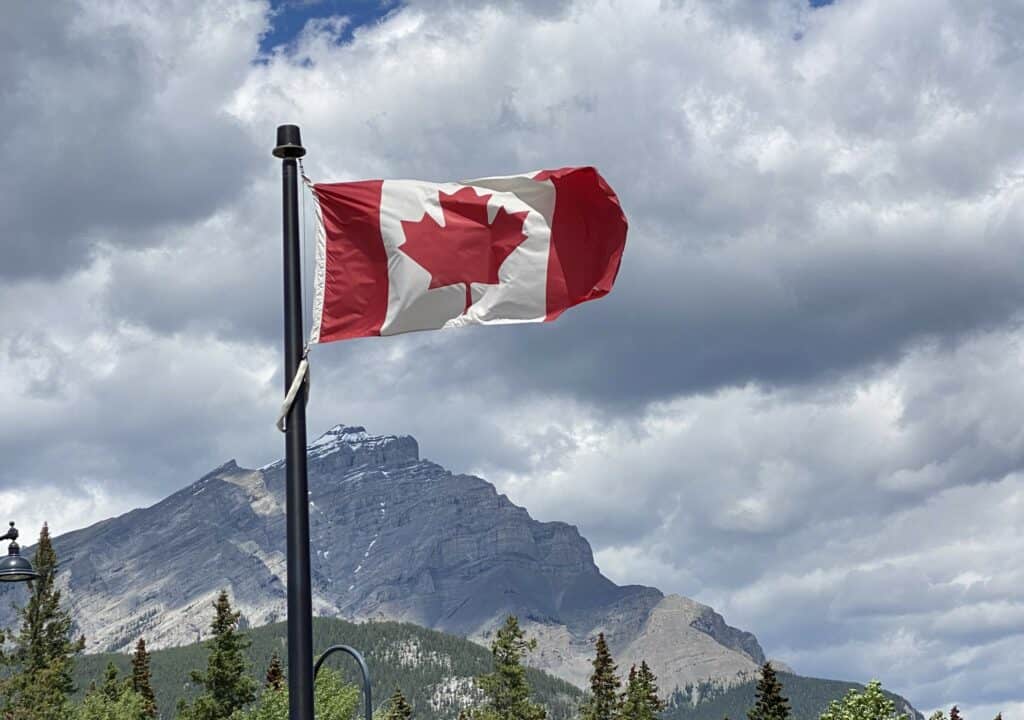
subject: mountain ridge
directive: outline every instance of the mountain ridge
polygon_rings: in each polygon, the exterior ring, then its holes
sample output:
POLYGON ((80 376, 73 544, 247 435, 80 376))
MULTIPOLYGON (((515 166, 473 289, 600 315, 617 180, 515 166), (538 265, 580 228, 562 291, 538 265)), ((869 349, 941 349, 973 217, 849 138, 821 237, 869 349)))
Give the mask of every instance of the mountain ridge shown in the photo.
MULTIPOLYGON (((765 655, 753 634, 731 627, 708 606, 642 585, 618 586, 599 572, 589 543, 571 523, 537 521, 480 477, 453 473, 419 455, 419 444, 409 435, 371 435, 361 426, 337 425, 309 445, 310 507, 314 614, 351 620, 394 620, 461 635, 483 644, 506 614, 515 613, 540 644, 532 664, 582 687, 586 683, 594 636, 603 631, 623 666, 647 658, 668 689, 710 679, 732 686, 753 678, 765 655)), ((62 561, 60 581, 91 652, 126 649, 142 633, 153 648, 182 645, 205 637, 204 609, 222 587, 230 587, 235 603, 253 625, 271 624, 285 617, 284 464, 280 460, 252 470, 230 460, 157 503, 58 537, 53 541, 62 561)), ((0 626, 10 622, 0 607, 0 626)))

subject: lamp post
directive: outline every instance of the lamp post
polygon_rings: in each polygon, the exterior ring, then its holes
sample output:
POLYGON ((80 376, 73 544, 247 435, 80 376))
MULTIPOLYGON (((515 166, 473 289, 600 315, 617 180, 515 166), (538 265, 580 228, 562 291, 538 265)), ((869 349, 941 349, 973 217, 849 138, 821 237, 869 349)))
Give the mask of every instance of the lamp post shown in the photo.
POLYGON ((6 533, 0 537, 0 541, 11 540, 8 550, 8 555, 0 560, 0 582, 24 582, 33 580, 40 577, 28 559, 20 556, 20 547, 16 541, 19 535, 14 522, 10 522, 10 526, 6 533))

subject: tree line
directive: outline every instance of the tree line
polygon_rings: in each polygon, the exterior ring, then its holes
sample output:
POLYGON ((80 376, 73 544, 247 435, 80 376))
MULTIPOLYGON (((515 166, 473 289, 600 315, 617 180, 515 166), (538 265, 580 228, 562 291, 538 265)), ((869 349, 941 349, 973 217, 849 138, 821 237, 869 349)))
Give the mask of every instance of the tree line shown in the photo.
MULTIPOLYGON (((851 689, 840 699, 831 701, 826 709, 820 716, 820 720, 909 720, 907 714, 898 711, 894 701, 884 693, 880 682, 874 679, 862 690, 851 689)), ((788 699, 783 694, 783 685, 769 661, 762 666, 755 694, 755 704, 747 713, 748 720, 789 720, 792 714, 788 699)), ((955 705, 951 710, 948 720, 965 720, 955 705)), ((929 720, 947 720, 943 712, 939 711, 930 716, 929 720)), ((1000 712, 994 720, 1003 720, 1000 712)))
MULTIPOLYGON (((143 637, 136 642, 129 675, 122 678, 111 662, 100 680, 91 682, 81 702, 71 701, 76 689, 72 678, 75 657, 85 649, 85 637, 73 637, 74 624, 57 587, 57 557, 44 524, 33 560, 39 577, 31 583, 27 604, 16 609, 21 628, 15 633, 0 631, 0 720, 156 720, 159 715, 151 678, 150 655, 143 637)), ((205 669, 192 671, 190 677, 199 694, 190 701, 180 701, 174 712, 175 720, 288 720, 287 680, 279 655, 273 655, 262 683, 255 679, 245 653, 250 642, 240 627, 241 613, 233 610, 226 590, 215 601, 205 669)), ((509 616, 491 644, 491 671, 477 676, 470 697, 465 698, 458 720, 547 720, 548 713, 530 685, 525 666, 526 656, 536 648, 536 640, 527 638, 516 617, 509 616)), ((665 709, 654 673, 645 661, 631 667, 625 678, 621 678, 603 633, 597 636, 589 686, 578 709, 579 720, 657 720, 665 709)), ((875 680, 861 691, 851 690, 842 699, 831 702, 819 720, 907 720, 875 680)), ((360 690, 333 671, 324 669, 315 683, 315 701, 319 720, 352 720, 360 707, 360 690)), ((748 720, 790 720, 791 710, 780 680, 769 663, 763 665, 757 685, 754 705, 747 713, 748 720)), ((400 689, 396 689, 377 712, 375 720, 411 720, 417 713, 400 689)), ((965 720, 956 706, 951 708, 948 720, 965 720)), ((946 714, 937 711, 928 720, 947 720, 946 714)))

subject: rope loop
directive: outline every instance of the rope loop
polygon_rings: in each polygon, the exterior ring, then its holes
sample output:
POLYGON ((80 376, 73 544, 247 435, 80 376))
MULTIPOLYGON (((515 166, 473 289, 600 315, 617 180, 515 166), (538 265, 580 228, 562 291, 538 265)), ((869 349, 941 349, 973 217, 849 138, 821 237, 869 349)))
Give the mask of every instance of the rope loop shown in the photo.
POLYGON ((297 396, 304 383, 307 389, 306 402, 308 402, 308 392, 310 381, 310 377, 308 355, 308 345, 304 352, 293 379, 290 387, 286 395, 278 415, 276 423, 276 427, 283 433, 287 432, 287 417, 291 410, 297 396))

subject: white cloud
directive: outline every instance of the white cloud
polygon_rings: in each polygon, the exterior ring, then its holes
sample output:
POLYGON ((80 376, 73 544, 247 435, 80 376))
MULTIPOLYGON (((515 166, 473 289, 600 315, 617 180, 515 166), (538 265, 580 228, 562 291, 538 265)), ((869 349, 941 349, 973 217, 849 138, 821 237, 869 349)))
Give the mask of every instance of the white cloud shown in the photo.
POLYGON ((595 544, 599 563, 616 579, 697 594, 803 672, 864 680, 875 674, 919 703, 1011 712, 1021 702, 1020 607, 1024 438, 1015 419, 1024 401, 1020 320, 1024 299, 1024 154, 1019 143, 1023 13, 1016 3, 967 4, 944 0, 838 2, 819 11, 793 1, 535 3, 416 2, 342 41, 342 21, 312 23, 292 49, 253 62, 270 15, 264 2, 27 4, 0 31, 0 86, 13 125, 0 146, 0 159, 25 171, 0 183, 5 228, 0 290, 0 499, 26 530, 46 516, 59 532, 163 495, 231 456, 257 466, 279 453, 272 422, 280 389, 277 169, 269 155, 275 124, 300 122, 315 179, 393 176, 450 179, 577 163, 597 164, 619 192, 633 225, 617 292, 546 327, 411 336, 315 349, 311 429, 345 422, 418 435, 424 454, 458 470, 478 469, 540 518, 574 521, 595 544))

